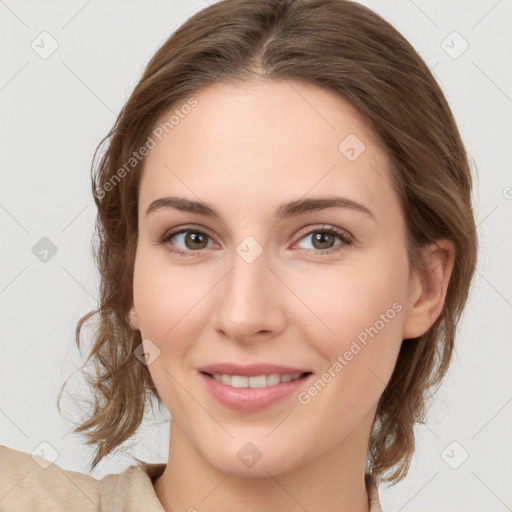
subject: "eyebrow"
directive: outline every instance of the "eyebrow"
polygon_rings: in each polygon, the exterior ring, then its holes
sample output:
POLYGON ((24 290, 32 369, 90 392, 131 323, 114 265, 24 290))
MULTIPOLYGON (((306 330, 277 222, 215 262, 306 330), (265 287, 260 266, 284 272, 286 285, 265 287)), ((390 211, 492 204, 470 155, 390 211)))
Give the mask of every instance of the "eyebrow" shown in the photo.
MULTIPOLYGON (((374 214, 367 207, 347 198, 335 196, 328 196, 322 197, 295 200, 281 205, 276 211, 276 219, 282 219, 294 217, 307 213, 335 207, 342 208, 346 208, 363 213, 376 221, 374 214)), ((150 204, 146 211, 146 216, 151 213, 164 208, 171 208, 187 212, 203 215, 212 218, 216 218, 222 221, 222 217, 212 206, 205 202, 192 200, 181 197, 164 197, 155 200, 150 204)))

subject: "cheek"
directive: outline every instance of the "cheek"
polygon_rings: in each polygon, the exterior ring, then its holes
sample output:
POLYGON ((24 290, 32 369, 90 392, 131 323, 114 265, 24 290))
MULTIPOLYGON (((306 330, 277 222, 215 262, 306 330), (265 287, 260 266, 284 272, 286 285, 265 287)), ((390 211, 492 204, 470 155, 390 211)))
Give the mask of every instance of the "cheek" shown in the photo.
POLYGON ((210 287, 205 279, 190 270, 193 267, 181 268, 167 264, 162 264, 161 258, 156 258, 140 250, 135 263, 134 276, 134 304, 139 320, 142 337, 154 338, 164 344, 171 339, 183 339, 176 334, 186 327, 191 328, 198 323, 190 320, 200 311, 201 299, 207 292, 210 287))
POLYGON ((407 259, 405 254, 390 254, 387 258, 381 254, 374 261, 368 260, 363 264, 342 266, 334 271, 329 268, 308 278, 294 281, 301 284, 297 294, 307 298, 306 303, 315 316, 308 312, 310 321, 296 319, 305 330, 304 337, 314 341, 316 351, 321 354, 325 365, 325 380, 331 379, 335 384, 329 386, 332 399, 341 405, 357 408, 361 404, 375 402, 384 389, 393 371, 402 341, 402 329, 407 283, 407 259))
POLYGON ((401 332, 403 309, 401 301, 400 288, 396 282, 396 275, 388 268, 386 272, 364 270, 358 271, 355 267, 338 272, 338 279, 315 279, 315 294, 307 296, 312 300, 308 304, 329 328, 316 320, 309 325, 309 330, 303 335, 314 347, 315 352, 320 355, 323 367, 319 369, 315 380, 298 397, 305 418, 316 423, 323 433, 323 439, 317 442, 326 445, 349 434, 366 416, 371 414, 391 377, 402 341, 401 332))
POLYGON ((191 284, 191 274, 183 272, 175 268, 159 266, 142 255, 135 263, 134 276, 134 303, 138 318, 142 340, 149 338, 156 348, 158 355, 148 367, 152 379, 163 402, 173 417, 179 418, 181 412, 190 407, 188 395, 181 390, 183 370, 190 366, 188 362, 196 341, 200 337, 201 322, 199 317, 205 313, 201 299, 211 286, 207 286, 204 281, 193 279, 191 284))
POLYGON ((308 339, 323 341, 324 348, 335 351, 343 348, 367 328, 376 324, 382 338, 386 338, 386 333, 393 336, 401 332, 401 316, 396 314, 403 308, 404 294, 406 287, 406 275, 401 267, 369 265, 347 266, 336 269, 329 268, 320 272, 311 273, 308 277, 293 280, 297 297, 303 297, 304 302, 308 307, 307 316, 313 319, 306 324, 298 318, 304 318, 304 311, 302 307, 296 321, 308 326, 308 339))

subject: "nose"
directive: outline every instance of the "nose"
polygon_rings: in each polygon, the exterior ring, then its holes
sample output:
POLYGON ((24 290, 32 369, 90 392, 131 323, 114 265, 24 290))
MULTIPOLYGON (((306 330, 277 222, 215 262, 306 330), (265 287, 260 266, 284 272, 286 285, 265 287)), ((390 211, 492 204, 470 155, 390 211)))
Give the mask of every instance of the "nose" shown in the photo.
POLYGON ((232 267, 219 285, 216 301, 217 301, 213 320, 215 329, 226 337, 244 343, 249 343, 260 340, 272 338, 279 334, 284 329, 286 320, 285 315, 286 288, 278 277, 264 251, 255 261, 249 262, 240 257, 238 253, 234 253, 232 267))

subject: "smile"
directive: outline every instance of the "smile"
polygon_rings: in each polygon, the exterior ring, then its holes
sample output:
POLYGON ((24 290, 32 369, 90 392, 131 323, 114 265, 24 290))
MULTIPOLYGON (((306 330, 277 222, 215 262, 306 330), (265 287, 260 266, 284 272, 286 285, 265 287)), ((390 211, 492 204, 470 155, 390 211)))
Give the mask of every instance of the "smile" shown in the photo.
POLYGON ((206 374, 214 379, 229 386, 237 388, 263 388, 273 386, 282 383, 294 381, 308 374, 308 372, 304 373, 288 374, 281 374, 275 373, 267 375, 251 376, 252 377, 245 376, 221 374, 217 373, 213 374, 206 374))
POLYGON ((223 406, 240 412, 253 413, 260 411, 296 394, 310 382, 313 377, 313 372, 289 374, 273 374, 253 376, 247 376, 220 374, 210 374, 201 370, 198 374, 207 394, 223 406))

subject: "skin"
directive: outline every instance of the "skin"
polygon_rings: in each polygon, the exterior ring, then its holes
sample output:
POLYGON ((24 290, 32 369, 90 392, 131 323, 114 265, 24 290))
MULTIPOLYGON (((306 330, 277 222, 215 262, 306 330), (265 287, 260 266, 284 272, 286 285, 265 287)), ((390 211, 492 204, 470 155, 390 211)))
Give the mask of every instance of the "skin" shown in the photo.
POLYGON ((169 461, 163 474, 154 483, 155 491, 166 511, 249 511, 276 510, 320 512, 369 511, 364 479, 364 465, 377 403, 391 376, 402 340, 422 335, 440 315, 453 262, 453 248, 446 240, 424 249, 431 271, 424 274, 409 272, 404 221, 398 197, 390 185, 389 158, 358 113, 347 102, 328 91, 294 81, 259 80, 239 85, 214 84, 194 96, 199 104, 147 155, 139 191, 139 235, 134 274, 134 303, 129 316, 133 326, 160 351, 148 368, 160 395, 171 416, 169 461), (299 402, 295 393, 260 412, 237 412, 218 403, 203 387, 197 368, 216 362, 269 362, 312 370, 318 379, 350 347, 354 339, 398 302, 402 309, 355 355, 307 405, 299 402), (281 204, 295 199, 340 195, 367 207, 374 217, 352 208, 330 208, 276 221, 275 212, 281 204), (166 207, 145 215, 150 202, 169 195, 205 201, 220 213, 222 220, 166 207), (351 133, 365 143, 365 150, 352 162, 337 147, 351 133), (235 249, 249 236, 256 240, 263 252, 249 264, 235 249), (322 227, 334 226, 351 235, 353 243, 346 246, 336 235, 315 243, 311 232, 322 232, 322 227), (236 455, 250 441, 261 451, 262 458, 249 469, 236 455), (191 231, 159 245, 157 241, 172 229, 187 226, 191 231), (189 236, 199 230, 208 235, 197 241, 189 236), (171 253, 170 248, 193 253, 192 257, 171 253))

